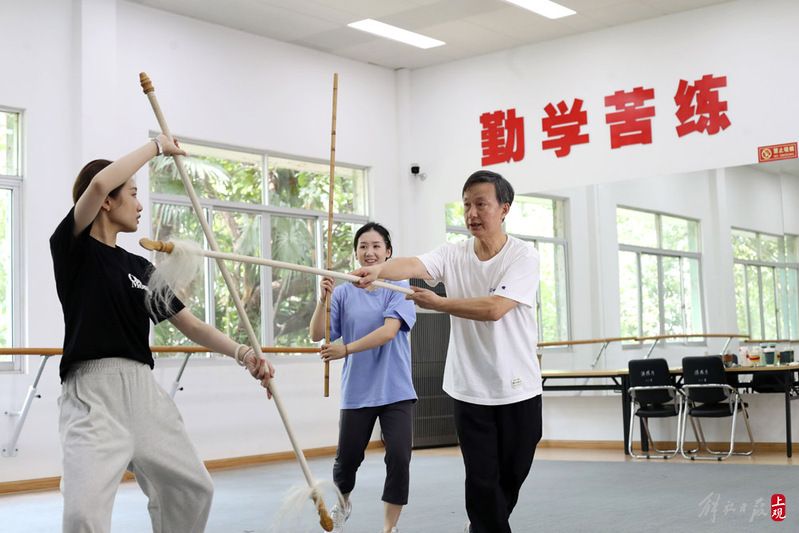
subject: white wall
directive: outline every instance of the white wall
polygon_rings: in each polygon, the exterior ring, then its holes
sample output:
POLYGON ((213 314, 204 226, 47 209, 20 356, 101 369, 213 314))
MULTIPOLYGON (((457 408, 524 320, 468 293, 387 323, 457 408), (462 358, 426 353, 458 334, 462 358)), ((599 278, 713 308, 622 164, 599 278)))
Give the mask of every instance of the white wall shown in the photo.
MULTIPOLYGON (((369 166, 372 183, 371 212, 389 227, 398 228, 402 202, 397 186, 395 80, 393 71, 330 56, 120 1, 106 0, 14 2, 2 0, 3 21, 13 20, 4 34, 15 48, 6 58, 0 90, 1 104, 25 110, 27 164, 25 176, 24 241, 25 245, 27 326, 26 347, 57 347, 63 342, 63 320, 55 290, 48 244, 50 234, 71 205, 71 185, 84 161, 99 157, 115 158, 145 142, 158 123, 139 84, 139 73, 145 71, 153 81, 160 105, 174 135, 324 160, 329 159, 333 74, 339 73, 337 116, 337 162, 369 166), (34 16, 45 9, 49 17, 34 16)), ((275 406, 266 400, 264 392, 233 361, 194 361, 189 365, 176 400, 204 460, 288 451, 292 449, 275 406)), ((315 356, 297 356, 290 359, 276 357, 277 387, 300 446, 307 448, 335 446, 337 437, 340 363, 331 365, 330 398, 323 398, 323 368, 315 356)), ((57 431, 58 357, 45 366, 39 390, 18 445, 18 457, 0 459, 0 482, 60 475, 60 452, 57 431)), ((0 411, 18 411, 40 365, 39 357, 30 357, 28 374, 0 374, 0 411)), ((179 361, 158 361, 155 375, 167 389, 178 373, 179 361)), ((141 201, 146 207, 141 221, 149 221, 147 170, 138 173, 141 201)), ((144 222, 138 234, 120 236, 119 245, 138 252, 137 239, 151 231, 144 222)), ((5 416, 0 419, 0 441, 10 438, 15 418, 5 416)))
POLYGON ((491 166, 511 180, 518 192, 539 192, 571 186, 723 168, 757 162, 757 146, 796 141, 794 95, 793 88, 798 75, 785 63, 784 51, 795 49, 799 43, 795 22, 799 17, 799 5, 789 0, 768 0, 760 3, 744 0, 711 7, 419 70, 411 72, 411 98, 412 104, 410 156, 426 168, 428 180, 413 184, 418 204, 406 225, 414 254, 429 249, 444 238, 443 222, 439 216, 432 227, 424 213, 439 213, 441 204, 458 200, 462 183, 470 173, 480 167, 481 143, 479 118, 482 113, 513 108, 525 119, 526 155, 522 161, 491 166), (707 74, 727 77, 727 87, 720 91, 721 98, 729 102, 730 128, 713 136, 694 133, 678 139, 674 129, 678 124, 673 99, 680 79, 692 82, 707 74), (640 86, 655 89, 652 143, 611 150, 603 98, 620 90, 628 91, 640 86), (569 156, 557 159, 552 150, 541 149, 543 107, 565 100, 570 107, 574 98, 585 99, 583 107, 588 113, 590 144, 575 146, 569 156))
MULTIPOLYGON (((799 17, 799 4, 785 0, 760 2, 740 1, 411 72, 411 140, 407 156, 424 166, 429 179, 409 185, 418 201, 405 223, 407 239, 403 248, 419 254, 444 239, 444 217, 425 217, 425 213, 439 214, 442 204, 458 200, 463 180, 481 165, 480 114, 513 108, 525 119, 526 154, 522 161, 490 166, 510 180, 519 193, 542 193, 569 198, 572 336, 575 340, 619 335, 617 247, 615 243, 615 206, 626 205, 697 218, 702 222, 704 299, 707 332, 736 332, 729 231, 731 225, 782 234, 780 195, 799 192, 792 181, 750 175, 749 171, 727 168, 757 163, 757 147, 782 142, 795 142, 797 112, 792 91, 798 77, 784 62, 783 52, 799 45, 794 26, 799 17), (707 74, 727 77, 727 87, 719 92, 729 105, 730 128, 714 136, 693 133, 678 139, 673 98, 680 79, 691 82, 707 74), (611 150, 603 100, 608 94, 641 86, 655 89, 652 143, 611 150), (574 98, 581 98, 588 113, 590 144, 573 147, 571 155, 561 158, 541 148, 543 107, 565 100, 570 107, 574 98)), ((545 399, 545 439, 618 440, 620 432, 618 398, 584 394, 590 400, 549 394, 545 399), (596 422, 589 427, 575 423, 575 416, 596 422), (590 404, 590 416, 573 408, 590 404)), ((752 398, 757 439, 766 442, 783 442, 785 428, 779 396, 752 398)), ((600 346, 546 351, 544 368, 587 368, 600 346)), ((652 354, 677 362, 683 356, 720 351, 724 341, 709 341, 707 345, 659 347, 652 354)), ((608 368, 625 367, 628 359, 644 355, 649 349, 624 349, 615 342, 599 365, 608 368)), ((796 203, 783 198, 785 231, 797 227, 788 207, 796 203)), ((723 433, 710 432, 710 438, 724 439, 723 433)))
MULTIPOLYGON (((756 146, 795 141, 794 70, 784 67, 784 52, 799 45, 793 22, 799 19, 799 6, 787 0, 742 1, 421 70, 394 72, 161 12, 119 0, 40 0, 26 3, 0 0, 7 53, 0 79, 0 104, 25 109, 26 143, 24 234, 26 346, 50 347, 62 344, 63 322, 54 287, 47 238, 69 207, 72 181, 84 161, 97 157, 116 158, 144 141, 157 124, 137 81, 139 72, 147 72, 174 135, 325 160, 329 157, 332 75, 338 71, 337 161, 370 166, 372 215, 394 231, 397 250, 402 256, 425 251, 444 239, 443 203, 458 200, 463 179, 480 165, 480 113, 513 107, 525 118, 527 155, 523 161, 495 167, 513 182, 519 193, 547 192, 569 198, 572 319, 573 338, 594 338, 618 334, 618 293, 616 289, 615 206, 620 203, 702 219, 708 331, 735 331, 734 308, 723 274, 733 266, 723 239, 731 224, 767 231, 749 194, 750 172, 723 169, 756 162, 756 146), (719 135, 675 137, 671 101, 678 79, 694 80, 709 73, 729 78, 723 97, 730 102, 731 128, 719 135), (642 85, 656 88, 653 144, 609 150, 603 96, 642 85), (576 147, 566 159, 540 149, 540 120, 544 104, 584 97, 589 114, 591 143, 576 147), (407 171, 411 162, 421 163, 427 181, 413 180, 407 171), (672 195, 679 185, 691 187, 689 195, 672 195)), ((232 361, 194 361, 186 372, 177 400, 193 438, 205 460, 286 451, 291 449, 274 406, 265 401, 262 393, 232 361)), ((301 447, 335 446, 337 433, 338 367, 333 364, 330 399, 321 397, 322 368, 313 357, 276 358, 279 389, 301 447)), ((0 458, 0 482, 61 475, 57 432, 58 358, 48 364, 15 458, 0 458)), ((545 439, 621 440, 619 397, 585 394, 581 397, 550 395, 545 399, 545 439), (584 424, 584 408, 591 408, 591 425, 584 424)), ((758 440, 780 442, 784 437, 780 397, 753 398, 753 419, 758 440)), ((0 412, 19 409, 34 373, 0 376, 0 412)), ((593 360, 596 346, 546 353, 543 364, 582 369, 593 360)), ((615 344, 600 365, 617 368, 644 350, 625 350, 615 344)), ((155 377, 168 388, 177 371, 177 361, 158 361, 155 377)), ((655 351, 678 359, 682 353, 720 350, 720 342, 703 346, 655 351)), ((15 420, 0 418, 0 440, 6 441, 15 420)), ((146 172, 138 173, 143 205, 148 206, 146 172)), ((785 212, 784 227, 799 232, 796 214, 785 212)), ((799 186, 783 182, 782 194, 799 194, 799 186)), ((135 251, 137 236, 120 240, 120 245, 135 251)), ((774 190, 764 193, 764 205, 774 205, 774 190)), ((40 358, 31 357, 28 368, 35 372, 40 358)))

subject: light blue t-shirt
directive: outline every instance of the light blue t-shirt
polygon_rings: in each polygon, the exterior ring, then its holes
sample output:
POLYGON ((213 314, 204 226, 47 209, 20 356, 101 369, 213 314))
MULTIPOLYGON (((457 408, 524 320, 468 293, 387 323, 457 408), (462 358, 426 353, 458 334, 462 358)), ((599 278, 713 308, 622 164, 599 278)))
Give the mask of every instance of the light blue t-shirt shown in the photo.
MULTIPOLYGON (((413 301, 406 300, 403 293, 382 288, 371 291, 361 290, 349 282, 335 287, 331 301, 331 342, 341 338, 345 344, 360 339, 383 325, 385 318, 395 318, 401 321, 400 329, 392 340, 382 346, 362 352, 352 353, 345 359, 341 379, 341 409, 353 409, 386 405, 400 401, 417 399, 412 380, 411 356, 408 338, 408 334, 416 319, 413 301)), ((408 283, 388 281, 393 284, 409 288, 408 283)))

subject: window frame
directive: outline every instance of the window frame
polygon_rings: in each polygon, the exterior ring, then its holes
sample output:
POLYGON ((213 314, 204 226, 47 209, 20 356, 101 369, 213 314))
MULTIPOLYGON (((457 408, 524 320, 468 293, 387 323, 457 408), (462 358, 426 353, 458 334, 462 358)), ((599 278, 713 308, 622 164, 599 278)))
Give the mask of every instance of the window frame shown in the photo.
MULTIPOLYGON (((635 254, 637 285, 637 293, 636 297, 638 306, 637 319, 637 331, 635 337, 648 337, 643 333, 644 321, 644 285, 642 277, 642 256, 647 255, 655 258, 657 265, 658 325, 658 332, 654 335, 669 335, 665 330, 666 305, 663 258, 676 258, 680 260, 680 311, 682 329, 690 323, 686 307, 686 302, 689 296, 686 292, 683 275, 683 260, 695 260, 697 264, 698 276, 698 282, 697 293, 699 298, 701 322, 701 331, 684 332, 676 335, 689 334, 702 334, 706 332, 707 323, 706 316, 706 307, 704 299, 704 290, 702 252, 682 251, 663 248, 663 236, 662 217, 692 221, 696 223, 697 232, 696 239, 697 243, 701 243, 701 222, 697 219, 668 213, 653 211, 622 205, 616 205, 616 218, 620 209, 649 214, 655 216, 655 226, 658 248, 618 243, 618 218, 616 224, 618 252, 618 258, 622 252, 635 254)), ((679 340, 675 339, 670 342, 688 345, 705 345, 706 340, 692 341, 688 339, 679 340)), ((627 341, 623 345, 641 345, 640 341, 627 341)), ((621 291, 621 279, 619 279, 619 290, 621 291)), ((618 261, 620 271, 622 261, 618 261)), ((663 339, 667 344, 670 339, 663 339)), ((620 309, 619 315, 621 319, 622 314, 620 309)))
MULTIPOLYGON (((17 150, 17 175, 0 174, 0 188, 11 191, 11 236, 12 241, 11 248, 12 258, 11 262, 12 290, 11 301, 12 309, 11 346, 16 346, 21 342, 25 328, 25 313, 23 307, 22 294, 24 283, 25 270, 22 263, 23 254, 22 237, 22 210, 24 191, 24 178, 26 170, 24 154, 25 114, 24 109, 0 106, 0 112, 9 113, 14 113, 18 114, 17 150)), ((20 355, 12 355, 10 361, 0 361, 0 373, 21 373, 27 371, 27 357, 20 355)))
MULTIPOLYGON (((551 244, 557 248, 562 247, 563 252, 565 293, 564 297, 566 304, 565 315, 566 339, 544 339, 544 333, 542 315, 543 308, 540 287, 536 292, 536 301, 535 305, 537 336, 539 342, 551 342, 572 340, 571 300, 570 287, 570 278, 569 241, 567 237, 551 237, 537 236, 507 233, 511 236, 532 244, 538 252, 540 243, 551 244)), ((516 196, 516 198, 523 197, 549 200, 561 204, 563 215, 563 234, 567 235, 567 220, 566 199, 550 197, 543 195, 525 194, 516 196)), ((472 236, 464 224, 459 225, 445 225, 447 235, 455 234, 464 235, 468 238, 472 236)), ((446 204, 445 206, 445 220, 446 222, 446 204)), ((450 202, 448 205, 459 202, 450 202)), ((503 231, 505 224, 503 222, 503 231)))
MULTIPOLYGON (((777 327, 776 338, 790 339, 799 335, 799 325, 793 321, 799 307, 799 298, 795 298, 791 301, 791 290, 781 294, 778 287, 780 278, 787 279, 792 278, 787 274, 792 271, 794 280, 799 279, 799 263, 788 260, 789 255, 786 248, 786 238, 796 236, 785 234, 781 235, 736 227, 732 227, 731 232, 739 231, 754 234, 758 244, 758 259, 748 259, 736 257, 734 247, 732 251, 734 269, 739 265, 743 266, 743 278, 744 304, 746 313, 747 331, 738 333, 748 334, 753 338, 768 339, 772 336, 765 333, 766 323, 766 317, 762 295, 764 291, 763 276, 763 269, 770 269, 773 277, 774 292, 773 297, 774 304, 773 315, 777 327), (757 272, 758 298, 758 311, 760 326, 760 331, 756 334, 752 334, 752 328, 750 302, 750 286, 748 282, 750 268, 755 268, 757 272), (776 262, 763 260, 761 255, 762 235, 775 237, 778 242, 781 261, 776 262), (785 300, 791 307, 785 311, 781 304, 785 300), (789 331, 786 336, 781 333, 787 327, 789 331)), ((735 289, 736 319, 737 325, 738 297, 738 287, 736 283, 735 289)))
MULTIPOLYGON (((269 203, 267 176, 269 159, 273 157, 314 164, 330 164, 322 160, 268 151, 262 151, 181 137, 183 147, 194 145, 205 148, 218 149, 260 156, 262 197, 259 204, 198 197, 199 202, 209 223, 214 219, 215 214, 223 211, 248 214, 260 217, 260 237, 261 257, 272 259, 272 216, 298 218, 311 221, 315 230, 316 268, 326 268, 323 252, 326 245, 326 239, 322 234, 322 229, 328 218, 328 212, 295 207, 278 206, 269 203)), ((275 346, 274 311, 272 307, 273 294, 271 268, 259 268, 261 288, 260 324, 251 324, 263 346, 275 346)), ((365 215, 333 213, 333 223, 364 224, 370 220, 371 204, 368 192, 371 185, 369 167, 339 162, 340 167, 350 168, 363 172, 364 205, 365 215)), ((214 282, 219 271, 215 260, 205 258, 203 269, 206 280, 205 291, 206 305, 205 316, 200 318, 211 324, 216 324, 214 282)), ((192 208, 191 201, 188 195, 149 192, 149 203, 152 218, 154 204, 168 204, 192 208)), ((281 354, 291 357, 302 357, 301 355, 281 354)), ((176 354, 165 354, 166 357, 176 357, 176 354)), ((317 285, 315 298, 319 297, 317 285)))

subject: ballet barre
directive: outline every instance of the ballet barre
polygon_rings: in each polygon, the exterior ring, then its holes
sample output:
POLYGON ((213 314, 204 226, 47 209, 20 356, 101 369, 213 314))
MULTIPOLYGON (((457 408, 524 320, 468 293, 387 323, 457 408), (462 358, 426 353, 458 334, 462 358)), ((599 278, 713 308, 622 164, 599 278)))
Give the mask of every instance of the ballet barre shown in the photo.
POLYGON ((654 349, 660 340, 669 339, 671 338, 678 339, 678 338, 687 340, 693 338, 728 338, 720 353, 721 354, 725 354, 733 339, 737 338, 744 339, 740 342, 746 342, 750 335, 734 334, 675 334, 673 335, 662 335, 639 337, 635 339, 640 342, 651 340, 653 341, 647 354, 642 358, 647 359, 651 356, 654 349))
MULTIPOLYGON (((610 338, 593 339, 570 341, 561 341, 543 342, 538 344, 539 347, 564 346, 568 346, 588 344, 601 344, 601 346, 593 361, 590 366, 591 371, 595 370, 597 365, 611 342, 620 342, 637 340, 637 337, 614 337, 610 338)), ((583 384, 587 385, 591 377, 585 377, 583 384)), ((588 389, 578 389, 578 395, 581 395, 583 391, 588 389)))
MULTIPOLYGON (((17 444, 22 430, 35 398, 40 398, 38 388, 45 366, 51 357, 62 355, 62 348, 6 348, 0 347, 0 355, 26 355, 41 356, 42 359, 33 382, 29 388, 20 410, 16 411, 5 411, 5 416, 17 417, 10 439, 2 447, 2 457, 15 457, 18 452, 17 444)), ((212 353, 208 348, 193 346, 150 346, 152 353, 185 353, 185 357, 182 363, 177 376, 170 389, 170 396, 174 398, 176 391, 181 390, 180 381, 189 359, 192 354, 199 353, 212 353)), ((312 347, 302 347, 274 348, 262 348, 263 353, 318 353, 321 349, 312 347)))
MULTIPOLYGON (((181 379, 187 365, 192 354, 199 353, 211 353, 209 349, 197 346, 164 346, 160 347, 151 347, 151 351, 158 353, 168 353, 173 352, 186 353, 182 362, 177 375, 170 388, 169 394, 174 400, 175 394, 180 390, 184 390, 180 386, 181 379)), ((297 347, 287 348, 261 347, 261 353, 319 353, 321 348, 315 347, 297 347)))
POLYGON ((14 417, 18 417, 13 430, 10 440, 2 445, 2 457, 15 457, 18 452, 17 444, 21 431, 31 407, 34 398, 40 397, 37 393, 38 385, 42 375, 45 366, 50 357, 54 355, 61 355, 62 350, 53 348, 0 348, 0 355, 38 355, 43 357, 36 376, 27 393, 21 409, 18 411, 5 411, 5 415, 14 417))

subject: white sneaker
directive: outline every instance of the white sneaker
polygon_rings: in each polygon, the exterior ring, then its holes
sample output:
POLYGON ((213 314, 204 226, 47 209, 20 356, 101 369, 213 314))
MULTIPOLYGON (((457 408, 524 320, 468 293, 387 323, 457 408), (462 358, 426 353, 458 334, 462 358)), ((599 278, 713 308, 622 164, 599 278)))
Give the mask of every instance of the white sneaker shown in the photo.
POLYGON ((331 533, 342 533, 344 529, 344 525, 352 511, 352 505, 349 500, 347 503, 346 509, 342 510, 337 503, 332 507, 330 512, 330 516, 333 522, 333 528, 331 533))
MULTIPOLYGON (((390 531, 389 533, 399 533, 399 530, 395 527, 393 527, 390 531)), ((385 533, 382 531, 378 533, 385 533)))

